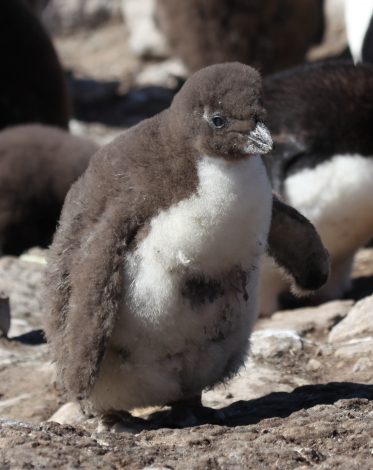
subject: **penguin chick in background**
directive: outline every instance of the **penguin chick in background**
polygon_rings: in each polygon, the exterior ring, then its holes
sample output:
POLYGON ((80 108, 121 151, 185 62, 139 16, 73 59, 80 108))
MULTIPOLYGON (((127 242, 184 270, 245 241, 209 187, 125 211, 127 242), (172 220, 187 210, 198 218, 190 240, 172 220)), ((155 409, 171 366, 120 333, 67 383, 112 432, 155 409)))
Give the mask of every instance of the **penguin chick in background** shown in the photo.
POLYGON ((237 1, 227 0, 157 0, 157 14, 159 27, 164 32, 170 48, 174 55, 181 59, 189 71, 193 72, 205 66, 217 63, 237 60, 257 67, 264 75, 304 62, 307 51, 322 40, 324 28, 324 19, 323 0, 241 0, 237 1))
MULTIPOLYGON (((271 136, 263 123, 264 111, 261 102, 261 78, 253 68, 237 63, 209 66, 194 74, 184 85, 167 110, 135 126, 103 148, 93 157, 87 170, 71 189, 66 199, 60 222, 49 255, 45 292, 46 332, 62 383, 74 398, 88 399, 98 413, 107 414, 114 410, 125 412, 137 407, 171 404, 173 410, 198 413, 202 410, 201 391, 227 379, 237 372, 247 356, 250 334, 257 315, 257 292, 261 257, 266 248, 271 219, 273 197, 268 176, 260 155, 272 149, 271 136)), ((296 218, 295 223, 314 249, 314 274, 320 284, 326 280, 328 266, 327 255, 313 227, 304 218, 296 218)), ((277 201, 273 207, 279 215, 273 237, 274 253, 281 249, 281 237, 285 244, 292 213, 280 210, 286 206, 277 201)), ((294 264, 299 278, 307 279, 307 271, 298 258, 294 264)))
POLYGON ((52 127, 33 124, 29 125, 11 127, 0 132, 0 250, 2 254, 18 255, 29 248, 36 246, 46 247, 51 243, 65 197, 72 183, 83 173, 87 166, 90 158, 98 148, 96 144, 86 139, 74 136, 65 131, 52 127))
MULTIPOLYGON (((373 67, 369 65, 356 66, 347 62, 327 62, 298 67, 266 78, 264 82, 263 97, 268 113, 267 121, 275 143, 275 148, 270 158, 266 160, 274 190, 280 194, 284 201, 297 209, 314 224, 331 256, 331 275, 326 285, 311 298, 312 302, 322 302, 343 296, 351 286, 351 271, 354 257, 358 249, 366 244, 373 236, 373 143, 372 135, 373 121, 373 67)), ((269 314, 279 309, 278 294, 289 289, 289 284, 270 259, 266 259, 262 276, 261 313, 269 314)))

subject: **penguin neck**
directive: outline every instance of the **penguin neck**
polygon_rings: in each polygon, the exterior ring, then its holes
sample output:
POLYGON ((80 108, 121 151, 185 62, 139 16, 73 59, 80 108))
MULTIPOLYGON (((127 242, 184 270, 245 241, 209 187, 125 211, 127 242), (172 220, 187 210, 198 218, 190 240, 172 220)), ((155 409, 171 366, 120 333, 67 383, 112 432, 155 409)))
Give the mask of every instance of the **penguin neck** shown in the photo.
POLYGON ((191 136, 191 129, 185 123, 180 121, 180 117, 169 108, 158 115, 159 121, 159 136, 164 147, 168 149, 168 153, 172 152, 173 155, 183 154, 184 156, 191 155, 197 156, 197 152, 194 146, 193 136, 191 136), (188 150, 186 155, 184 149, 188 150))

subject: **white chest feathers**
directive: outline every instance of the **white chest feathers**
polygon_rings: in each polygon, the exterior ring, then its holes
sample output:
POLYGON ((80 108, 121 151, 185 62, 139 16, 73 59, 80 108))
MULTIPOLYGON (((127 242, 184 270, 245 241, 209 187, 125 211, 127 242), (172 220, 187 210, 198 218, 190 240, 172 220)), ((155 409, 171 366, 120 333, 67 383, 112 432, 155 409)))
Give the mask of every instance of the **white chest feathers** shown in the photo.
POLYGON ((178 291, 177 284, 186 275, 204 275, 212 278, 238 265, 244 269, 258 265, 258 259, 265 249, 270 222, 272 198, 270 184, 261 157, 254 156, 249 159, 237 162, 228 162, 220 158, 202 157, 198 165, 199 184, 196 192, 188 198, 160 213, 151 221, 149 234, 127 259, 130 278, 130 296, 135 308, 148 318, 155 318, 166 314, 168 306, 174 303, 178 291))
POLYGON ((199 185, 193 195, 157 215, 151 220, 148 234, 125 260, 125 295, 120 313, 91 398, 97 409, 131 409, 135 407, 163 404, 198 395, 206 387, 210 387, 235 373, 242 364, 247 353, 248 339, 257 314, 258 271, 260 256, 265 249, 271 215, 272 193, 263 163, 258 156, 235 163, 228 163, 217 158, 202 157, 198 166, 199 185))

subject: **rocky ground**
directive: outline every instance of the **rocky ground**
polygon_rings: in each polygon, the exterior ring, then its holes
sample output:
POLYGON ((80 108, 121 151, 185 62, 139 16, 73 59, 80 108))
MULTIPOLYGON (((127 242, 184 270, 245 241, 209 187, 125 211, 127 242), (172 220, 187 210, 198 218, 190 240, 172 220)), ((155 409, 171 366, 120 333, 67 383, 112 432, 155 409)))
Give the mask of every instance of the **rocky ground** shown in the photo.
MULTIPOLYGON (((0 469, 27 468, 123 468, 163 470, 168 469, 309 469, 372 469, 373 463, 373 248, 360 250, 355 265, 353 286, 346 298, 319 306, 278 312, 272 317, 259 320, 252 338, 251 355, 241 373, 230 382, 203 393, 204 405, 222 410, 215 422, 193 423, 182 429, 153 429, 134 434, 97 431, 97 420, 82 418, 72 404, 62 416, 58 411, 67 399, 55 384, 54 371, 42 333, 40 286, 45 266, 45 252, 35 249, 19 258, 0 257, 0 292, 10 298, 11 326, 7 337, 0 338, 0 469), (47 421, 52 417, 65 425, 47 421)), ((66 68, 70 70, 69 79, 75 110, 71 128, 73 132, 90 136, 103 144, 124 128, 166 107, 179 85, 180 65, 173 61, 158 62, 135 59, 126 46, 126 32, 121 22, 113 21, 98 31, 76 31, 57 38, 56 45, 66 68)), ((150 410, 137 410, 145 418, 150 410)))
MULTIPOLYGON (((0 260, 0 279, 5 292, 10 298, 12 321, 9 338, 0 339, 0 468, 123 468, 146 469, 219 469, 266 468, 303 469, 316 467, 322 469, 373 469, 373 295, 365 297, 368 284, 373 289, 373 249, 363 249, 356 260, 354 286, 348 299, 335 301, 320 306, 279 312, 272 317, 259 320, 252 338, 252 353, 241 373, 229 383, 204 392, 204 405, 221 409, 220 417, 212 422, 192 423, 183 429, 153 429, 134 434, 120 434, 98 431, 96 419, 83 419, 70 404, 71 414, 64 413, 62 421, 73 424, 59 424, 47 421, 67 400, 54 384, 54 369, 49 362, 47 347, 39 330, 42 325, 39 300, 40 282, 44 267, 43 251, 35 250, 20 258, 5 257, 0 260)), ((62 420, 59 412, 53 419, 62 420)))

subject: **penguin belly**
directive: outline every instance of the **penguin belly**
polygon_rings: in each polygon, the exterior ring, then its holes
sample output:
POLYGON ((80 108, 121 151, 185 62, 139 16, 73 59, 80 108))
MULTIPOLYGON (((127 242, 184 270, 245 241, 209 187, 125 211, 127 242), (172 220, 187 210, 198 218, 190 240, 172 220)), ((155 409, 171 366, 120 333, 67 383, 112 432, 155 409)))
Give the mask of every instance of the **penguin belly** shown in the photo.
POLYGON ((161 405, 198 395, 205 388, 226 380, 236 372, 244 361, 247 353, 250 333, 257 316, 257 292, 261 256, 265 249, 270 224, 272 200, 271 188, 261 158, 254 155, 246 160, 231 162, 212 157, 202 157, 198 164, 199 184, 195 194, 158 214, 150 221, 146 236, 125 258, 125 293, 122 306, 96 383, 90 397, 96 408, 102 411, 111 409, 126 410, 143 406, 161 405))

